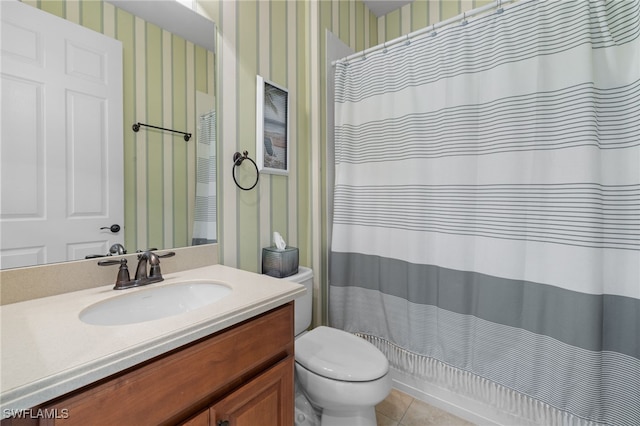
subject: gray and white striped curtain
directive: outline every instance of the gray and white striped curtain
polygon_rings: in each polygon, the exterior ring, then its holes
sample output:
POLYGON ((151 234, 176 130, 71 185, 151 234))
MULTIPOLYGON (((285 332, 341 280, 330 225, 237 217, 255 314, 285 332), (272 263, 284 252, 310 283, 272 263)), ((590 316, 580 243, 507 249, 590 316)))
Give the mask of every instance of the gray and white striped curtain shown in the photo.
POLYGON ((336 175, 330 273, 330 324, 365 337, 384 351, 394 367, 419 379, 458 392, 544 424, 640 425, 640 1, 634 0, 587 1, 522 1, 469 21, 467 25, 451 25, 391 47, 336 65, 336 175))
POLYGON ((196 245, 217 242, 217 223, 216 206, 217 202, 216 187, 216 114, 214 110, 200 116, 199 125, 199 133, 196 152, 196 191, 193 236, 192 244, 196 245))

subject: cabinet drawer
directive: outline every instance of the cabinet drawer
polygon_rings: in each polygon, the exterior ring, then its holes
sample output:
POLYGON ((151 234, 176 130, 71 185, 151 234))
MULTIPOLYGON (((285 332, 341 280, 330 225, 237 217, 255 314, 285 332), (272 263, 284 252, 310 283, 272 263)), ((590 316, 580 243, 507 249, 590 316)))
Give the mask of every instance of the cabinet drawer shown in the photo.
POLYGON ((49 409, 68 410, 68 419, 46 420, 46 424, 84 425, 89 424, 134 424, 138 425, 174 423, 189 416, 226 393, 248 381, 257 374, 289 356, 293 356, 293 302, 145 363, 139 367, 111 378, 100 384, 59 399, 42 407, 49 409))

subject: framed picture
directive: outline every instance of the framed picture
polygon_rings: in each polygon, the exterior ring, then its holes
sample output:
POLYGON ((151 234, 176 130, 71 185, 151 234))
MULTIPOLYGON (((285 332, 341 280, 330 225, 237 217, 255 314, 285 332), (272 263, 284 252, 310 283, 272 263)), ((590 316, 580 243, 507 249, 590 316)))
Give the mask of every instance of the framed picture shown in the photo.
POLYGON ((287 89, 279 86, 257 75, 257 104, 256 146, 257 164, 260 171, 266 173, 288 175, 289 169, 289 98, 287 89))

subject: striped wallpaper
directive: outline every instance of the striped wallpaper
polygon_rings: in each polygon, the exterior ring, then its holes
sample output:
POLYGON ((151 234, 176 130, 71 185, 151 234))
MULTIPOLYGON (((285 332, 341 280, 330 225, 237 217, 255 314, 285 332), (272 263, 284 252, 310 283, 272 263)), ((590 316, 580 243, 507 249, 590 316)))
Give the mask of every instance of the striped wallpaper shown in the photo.
POLYGON ((125 234, 125 246, 130 253, 138 249, 179 247, 188 246, 191 240, 195 194, 195 144, 193 139, 187 144, 181 136, 144 129, 135 134, 131 129, 131 124, 138 122, 195 133, 197 122, 195 110, 197 90, 211 95, 215 93, 214 67, 214 54, 110 4, 94 0, 24 0, 25 3, 117 39, 123 43, 124 128, 125 234))
MULTIPOLYGON (((221 202, 219 213, 221 263, 259 272, 261 265, 261 248, 271 245, 273 231, 281 232, 288 244, 300 248, 300 265, 311 266, 316 272, 315 284, 317 296, 323 294, 322 262, 326 262, 323 233, 326 226, 324 209, 325 137, 325 100, 323 84, 325 77, 325 29, 332 31, 344 41, 359 50, 377 43, 377 20, 359 0, 332 1, 296 1, 267 0, 263 1, 219 1, 216 8, 209 7, 211 2, 201 3, 214 18, 219 31, 216 70, 218 80, 217 103, 219 114, 220 154, 218 179, 221 202), (256 153, 255 130, 256 117, 255 106, 256 74, 288 89, 290 100, 290 171, 288 176, 262 174, 257 190, 247 192, 236 188, 231 176, 233 152, 247 150, 253 159, 256 153)), ((325 322, 322 297, 317 297, 314 322, 325 322)))
MULTIPOLYGON (((316 293, 314 320, 315 324, 326 323, 326 278, 324 274, 328 263, 326 233, 326 167, 325 30, 331 31, 357 52, 485 4, 490 0, 419 0, 377 19, 360 0, 208 0, 199 2, 199 11, 216 22, 218 31, 216 61, 213 54, 107 3, 90 0, 23 0, 28 3, 54 14, 119 39, 124 45, 124 122, 160 123, 164 127, 195 129, 195 90, 215 95, 218 114, 218 203, 220 262, 251 271, 260 271, 262 247, 269 246, 274 231, 281 232, 288 244, 300 248, 300 264, 314 268, 316 293), (290 100, 290 172, 288 176, 262 174, 257 189, 241 192, 232 180, 233 152, 247 150, 255 160, 255 102, 257 74, 289 89, 290 100)), ((125 220, 127 248, 176 247, 187 245, 190 238, 193 211, 195 144, 186 144, 178 138, 149 132, 132 133, 127 127, 124 132, 125 150, 125 220)), ((241 170, 240 179, 251 180, 250 171, 241 170)))

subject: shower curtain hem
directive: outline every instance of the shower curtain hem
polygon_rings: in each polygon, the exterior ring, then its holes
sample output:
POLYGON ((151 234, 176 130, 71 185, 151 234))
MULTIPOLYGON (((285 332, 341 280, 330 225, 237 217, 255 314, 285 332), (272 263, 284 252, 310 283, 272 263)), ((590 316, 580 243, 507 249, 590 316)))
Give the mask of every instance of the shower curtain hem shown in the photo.
POLYGON ((355 333, 375 346, 383 352, 389 361, 391 367, 428 383, 470 398, 481 403, 489 404, 509 415, 529 420, 539 424, 551 426, 557 425, 568 426, 603 426, 608 423, 582 418, 541 401, 535 398, 489 380, 483 377, 460 369, 433 358, 423 356, 401 348, 386 340, 378 337, 362 333, 355 333))

